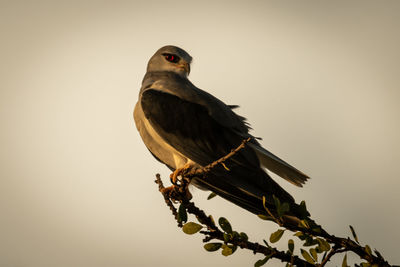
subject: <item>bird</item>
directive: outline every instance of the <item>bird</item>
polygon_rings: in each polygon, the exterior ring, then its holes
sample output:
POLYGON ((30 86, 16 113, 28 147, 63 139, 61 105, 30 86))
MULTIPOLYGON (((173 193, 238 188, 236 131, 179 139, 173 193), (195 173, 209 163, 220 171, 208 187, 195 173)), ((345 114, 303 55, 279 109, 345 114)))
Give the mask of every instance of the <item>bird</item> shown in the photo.
POLYGON ((300 187, 310 178, 305 174, 270 152, 261 145, 256 137, 250 134, 251 126, 244 117, 237 114, 238 105, 229 105, 207 92, 197 87, 188 79, 192 57, 184 50, 174 45, 167 45, 158 49, 148 62, 137 102, 134 109, 134 120, 138 131, 146 147, 157 160, 164 164, 172 171, 172 180, 176 180, 183 170, 191 168, 202 168, 224 156, 240 145, 243 140, 250 140, 244 147, 224 162, 211 169, 205 176, 194 177, 190 183, 203 190, 211 191, 225 199, 255 214, 265 214, 266 208, 276 215, 276 197, 281 202, 290 204, 286 216, 297 218, 304 216, 304 212, 291 195, 272 179, 267 170, 272 172, 294 185, 300 187))

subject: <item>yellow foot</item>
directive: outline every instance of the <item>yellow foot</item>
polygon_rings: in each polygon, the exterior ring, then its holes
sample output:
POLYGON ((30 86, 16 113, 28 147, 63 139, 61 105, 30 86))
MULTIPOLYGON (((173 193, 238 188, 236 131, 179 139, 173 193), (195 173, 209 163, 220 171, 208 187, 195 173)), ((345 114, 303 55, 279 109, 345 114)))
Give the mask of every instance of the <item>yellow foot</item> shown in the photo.
POLYGON ((191 165, 188 163, 187 163, 182 167, 177 169, 172 173, 170 175, 170 179, 172 183, 173 184, 175 185, 176 184, 178 180, 178 176, 180 176, 186 172, 190 167, 191 169, 191 165))

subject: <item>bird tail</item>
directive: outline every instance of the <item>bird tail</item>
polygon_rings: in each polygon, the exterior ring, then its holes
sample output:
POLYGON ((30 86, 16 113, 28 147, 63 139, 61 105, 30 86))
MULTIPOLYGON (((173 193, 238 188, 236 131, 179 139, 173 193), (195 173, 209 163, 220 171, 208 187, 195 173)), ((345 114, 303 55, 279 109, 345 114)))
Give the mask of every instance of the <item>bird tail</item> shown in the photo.
POLYGON ((309 178, 307 175, 300 171, 281 159, 262 147, 256 140, 252 140, 249 146, 254 149, 259 160, 261 165, 289 182, 297 186, 301 187, 309 178))
POLYGON ((204 177, 199 178, 197 177, 192 180, 192 183, 197 186, 211 191, 225 199, 257 215, 269 215, 267 209, 273 216, 278 217, 275 198, 279 199, 280 204, 286 203, 289 208, 285 213, 288 221, 292 221, 297 225, 301 218, 310 214, 303 212, 301 205, 296 204, 294 198, 274 181, 267 173, 260 169, 259 171, 247 174, 254 177, 248 179, 244 179, 240 177, 235 177, 234 172, 229 175, 224 176, 220 176, 221 172, 210 172, 204 177), (257 181, 256 185, 253 181, 257 181), (252 183, 247 182, 252 180, 252 183), (257 179, 254 178, 255 175, 257 179))
MULTIPOLYGON (((227 200, 256 215, 263 215, 263 218, 273 221, 277 221, 277 217, 285 226, 285 227, 293 231, 297 231, 299 225, 309 224, 309 227, 314 230, 318 228, 321 234, 328 233, 313 220, 310 217, 310 215, 303 204, 299 205, 294 200, 289 194, 270 178, 269 180, 273 182, 269 184, 269 186, 274 185, 272 189, 267 190, 277 192, 277 195, 268 195, 265 191, 261 194, 260 190, 251 192, 243 188, 234 185, 228 182, 227 177, 222 178, 211 174, 205 178, 200 178, 196 177, 191 180, 194 185, 203 189, 207 189, 227 200), (286 211, 283 216, 279 216, 274 198, 279 198, 281 204, 288 203, 290 209, 286 211)), ((264 172, 267 176, 269 175, 264 172)))

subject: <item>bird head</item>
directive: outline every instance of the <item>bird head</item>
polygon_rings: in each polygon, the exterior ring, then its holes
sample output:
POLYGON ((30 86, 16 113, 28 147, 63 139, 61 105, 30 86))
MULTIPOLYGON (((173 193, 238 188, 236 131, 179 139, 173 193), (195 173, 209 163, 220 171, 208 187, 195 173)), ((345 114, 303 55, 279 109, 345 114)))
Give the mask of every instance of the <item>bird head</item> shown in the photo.
POLYGON ((168 71, 176 73, 183 77, 187 77, 190 72, 190 65, 192 58, 187 52, 180 48, 175 46, 168 45, 161 48, 152 56, 148 63, 147 72, 162 71, 168 71))

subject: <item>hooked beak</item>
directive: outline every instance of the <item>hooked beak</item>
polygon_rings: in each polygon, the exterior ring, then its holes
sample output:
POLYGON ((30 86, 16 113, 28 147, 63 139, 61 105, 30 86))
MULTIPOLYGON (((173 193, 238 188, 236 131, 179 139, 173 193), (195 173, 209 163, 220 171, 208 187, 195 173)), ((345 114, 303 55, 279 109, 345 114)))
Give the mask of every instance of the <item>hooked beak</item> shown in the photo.
POLYGON ((178 66, 185 71, 188 76, 190 72, 190 65, 188 63, 184 62, 183 64, 179 64, 178 66))

